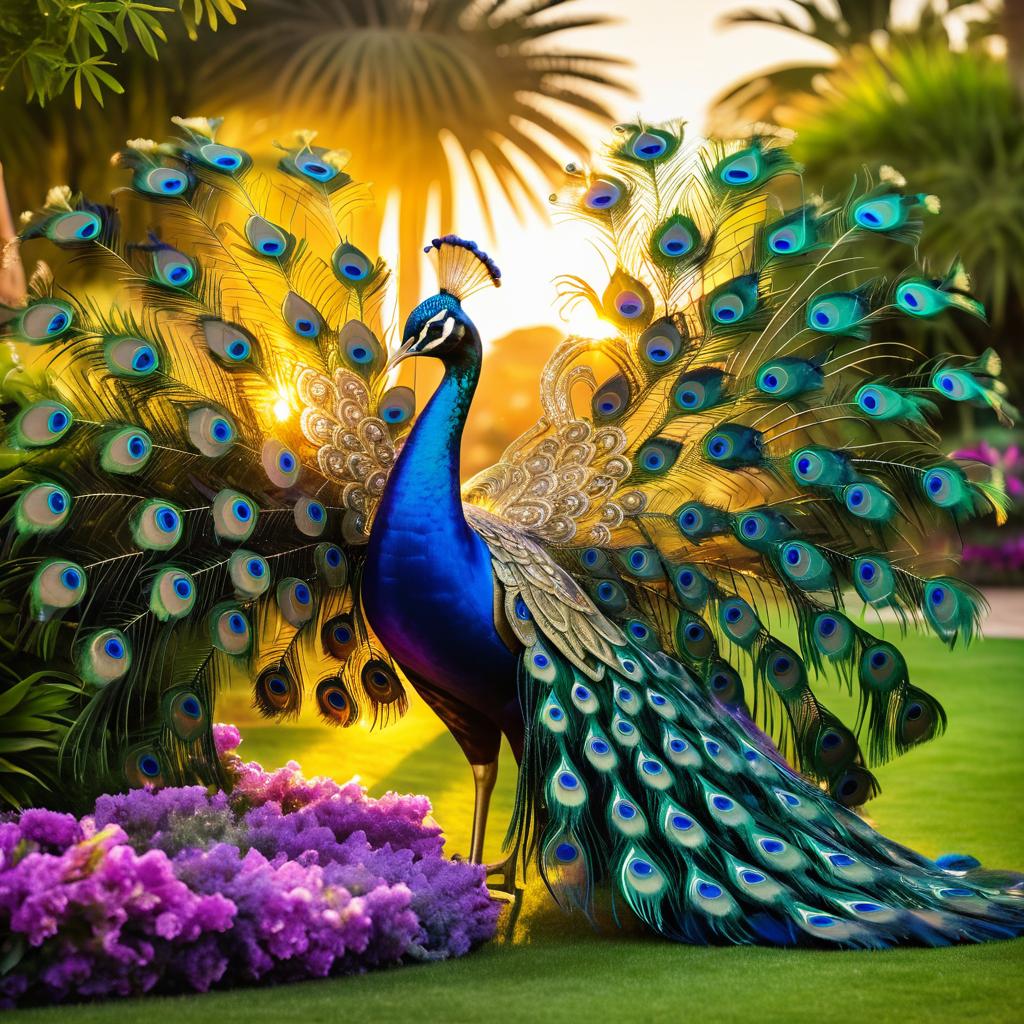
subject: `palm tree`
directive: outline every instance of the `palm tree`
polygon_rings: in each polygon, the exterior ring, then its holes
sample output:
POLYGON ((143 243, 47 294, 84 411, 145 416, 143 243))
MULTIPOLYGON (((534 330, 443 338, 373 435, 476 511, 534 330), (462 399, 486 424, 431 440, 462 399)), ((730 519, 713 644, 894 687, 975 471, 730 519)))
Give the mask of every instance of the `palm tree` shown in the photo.
MULTIPOLYGON (((39 180, 66 181, 97 196, 122 181, 106 167, 106 157, 128 137, 161 135, 171 114, 225 113, 231 141, 259 152, 292 128, 316 127, 323 143, 353 151, 352 174, 375 182, 379 209, 389 197, 398 209, 401 308, 408 309, 419 297, 419 256, 427 237, 454 228, 457 182, 452 154, 465 154, 485 217, 499 193, 520 213, 529 205, 542 209, 529 169, 549 178, 561 172, 558 150, 577 157, 588 149, 583 130, 590 120, 608 121, 613 115, 603 95, 629 91, 617 75, 626 62, 559 42, 565 34, 609 21, 603 16, 565 10, 579 0, 249 0, 239 24, 191 43, 183 30, 171 34, 158 66, 137 54, 124 64, 125 96, 108 97, 105 107, 74 112, 65 97, 38 112, 0 100, 0 119, 21 142, 7 157, 7 176, 15 210, 38 202, 39 180), (427 216, 435 196, 438 214, 428 227, 427 216)), ((379 217, 360 224, 359 243, 380 231, 379 217)))
POLYGON ((450 150, 466 155, 482 211, 489 220, 493 196, 485 178, 491 176, 512 208, 520 212, 524 200, 543 212, 535 187, 523 173, 523 160, 550 179, 562 169, 551 148, 552 140, 576 157, 588 148, 578 128, 580 116, 607 121, 613 114, 594 88, 622 91, 626 88, 615 73, 625 62, 561 45, 554 37, 609 21, 593 14, 555 11, 576 0, 323 0, 264 0, 250 4, 247 16, 212 63, 204 96, 220 109, 238 107, 265 124, 264 138, 288 126, 315 124, 324 139, 354 152, 354 174, 375 181, 379 201, 388 196, 398 203, 401 309, 418 299, 418 270, 432 195, 436 195, 440 211, 433 228, 449 232, 455 225, 456 186, 450 150), (275 70, 267 89, 261 86, 268 67, 275 70))
MULTIPOLYGON (((916 25, 899 28, 892 15, 897 0, 791 0, 783 7, 743 9, 726 15, 722 22, 728 26, 750 24, 774 26, 785 31, 823 44, 833 51, 833 58, 826 62, 793 64, 755 73, 731 86, 713 101, 711 130, 725 135, 754 123, 779 123, 779 106, 795 94, 812 91, 815 78, 830 71, 838 60, 860 46, 870 44, 879 33, 895 38, 950 42, 944 16, 959 8, 977 6, 977 0, 946 0, 941 6, 934 0, 926 0, 919 13, 916 25)), ((993 15, 989 10, 989 18, 976 20, 972 24, 983 33, 995 31, 993 15)))

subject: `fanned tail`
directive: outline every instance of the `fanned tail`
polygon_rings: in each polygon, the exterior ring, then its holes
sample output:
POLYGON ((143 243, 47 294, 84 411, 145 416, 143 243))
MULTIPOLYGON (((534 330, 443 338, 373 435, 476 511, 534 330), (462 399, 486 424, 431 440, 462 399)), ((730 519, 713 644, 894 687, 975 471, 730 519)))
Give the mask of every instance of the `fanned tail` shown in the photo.
POLYGON ((924 624, 949 646, 976 637, 984 605, 980 595, 954 578, 955 557, 937 542, 970 516, 999 510, 1000 498, 944 452, 935 425, 944 400, 974 402, 1006 415, 995 355, 929 364, 882 333, 892 317, 981 313, 958 266, 939 279, 913 266, 893 281, 881 278, 870 255, 875 244, 905 244, 911 262, 924 215, 938 212, 937 199, 871 180, 836 203, 806 194, 799 169, 771 139, 685 145, 678 126, 625 125, 599 169, 570 168, 574 185, 562 208, 595 224, 612 264, 606 288, 566 277, 565 298, 589 303, 610 328, 601 339, 568 338, 542 376, 543 419, 467 487, 467 498, 487 511, 470 520, 491 547, 510 626, 524 645, 520 692, 528 729, 511 842, 535 859, 557 900, 590 913, 593 889, 604 881, 651 929, 679 941, 837 944, 865 948, 987 940, 1020 934, 1024 921, 1021 878, 970 872, 956 877, 875 833, 851 811, 878 791, 870 767, 942 732, 947 719, 939 703, 912 683, 900 649, 881 632, 924 624), (845 724, 824 705, 817 684, 831 676, 861 694, 858 720, 845 724), (581 384, 593 391, 589 409, 577 407, 581 384))
POLYGON ((414 414, 411 391, 387 386, 380 314, 389 272, 346 239, 349 216, 369 201, 369 189, 344 173, 343 155, 314 145, 312 133, 300 133, 285 146, 274 178, 257 171, 248 153, 216 142, 217 121, 177 119, 179 137, 161 144, 135 139, 116 159, 131 173, 131 188, 118 193, 116 211, 57 188, 27 223, 24 239, 45 238, 92 269, 93 286, 71 294, 42 278, 24 307, 3 312, 4 332, 22 354, 21 368, 4 383, 3 401, 10 412, 2 451, 3 553, 0 599, 16 619, 12 664, 22 677, 45 665, 77 681, 81 700, 60 761, 67 785, 87 796, 105 787, 176 781, 221 781, 210 725, 216 693, 232 675, 248 678, 260 713, 280 718, 299 711, 305 681, 325 720, 347 726, 366 713, 382 723, 406 706, 402 682, 360 616, 357 592, 361 543, 395 451, 414 414), (138 242, 125 239, 120 220, 152 226, 138 242))
POLYGON ((905 345, 884 341, 884 325, 894 317, 933 317, 951 309, 982 316, 958 262, 939 279, 913 267, 893 281, 880 277, 869 255, 874 244, 905 244, 911 261, 923 218, 939 209, 935 197, 902 191, 887 179, 856 188, 836 204, 806 193, 799 169, 772 139, 686 145, 677 126, 624 125, 600 169, 572 168, 573 190, 560 206, 594 224, 615 267, 603 292, 573 277, 563 281, 566 301, 587 301, 615 332, 599 340, 569 338, 553 356, 542 381, 545 418, 466 488, 468 498, 557 546, 556 556, 606 615, 617 615, 625 602, 716 698, 766 729, 793 763, 851 807, 878 790, 868 768, 941 732, 947 719, 937 702, 912 684, 899 649, 844 608, 850 602, 906 628, 923 622, 950 646, 975 637, 985 604, 979 594, 953 577, 953 552, 935 543, 968 517, 1003 510, 1003 499, 968 466, 948 459, 934 426, 942 400, 973 402, 1008 416, 996 355, 924 365, 905 345), (857 687, 862 702, 858 722, 845 724, 824 705, 811 683, 830 674, 857 687), (787 605, 798 627, 795 640, 776 635, 769 623, 778 604, 787 605), (594 388, 589 410, 574 406, 581 381, 594 388))

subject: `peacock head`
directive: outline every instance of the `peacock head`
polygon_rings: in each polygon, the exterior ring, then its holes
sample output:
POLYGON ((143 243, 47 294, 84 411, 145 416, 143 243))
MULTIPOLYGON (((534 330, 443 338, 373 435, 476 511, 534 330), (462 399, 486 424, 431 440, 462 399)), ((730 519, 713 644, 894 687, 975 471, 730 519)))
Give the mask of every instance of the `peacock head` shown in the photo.
POLYGON ((476 291, 490 284, 500 287, 500 271, 491 259, 476 244, 453 235, 435 239, 424 251, 437 254, 439 291, 419 304, 408 317, 403 334, 404 342, 391 361, 391 366, 411 356, 428 355, 448 362, 467 354, 480 354, 480 334, 462 306, 463 300, 476 291))

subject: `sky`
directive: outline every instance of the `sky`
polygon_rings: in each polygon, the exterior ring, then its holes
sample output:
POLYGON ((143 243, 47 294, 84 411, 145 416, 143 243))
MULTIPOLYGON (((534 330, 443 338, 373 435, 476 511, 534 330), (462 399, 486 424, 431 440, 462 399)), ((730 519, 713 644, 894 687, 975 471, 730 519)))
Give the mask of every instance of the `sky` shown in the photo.
MULTIPOLYGON (((721 18, 726 12, 752 6, 750 0, 741 3, 716 0, 581 0, 572 4, 573 13, 593 12, 621 19, 619 24, 566 32, 563 42, 571 47, 625 57, 634 62, 635 98, 610 95, 617 121, 635 120, 638 114, 650 122, 681 118, 688 120, 690 138, 702 132, 709 102, 717 93, 752 70, 783 63, 820 60, 831 52, 818 44, 770 27, 722 27, 721 18)), ((480 242, 503 269, 503 288, 478 294, 473 300, 473 316, 485 336, 497 337, 518 328, 542 324, 567 327, 555 307, 554 277, 564 273, 580 274, 602 289, 607 280, 601 260, 588 244, 584 225, 547 223, 533 215, 521 223, 500 199, 494 205, 497 238, 488 237, 463 171, 459 176, 462 200, 456 214, 456 231, 480 242)), ((588 139, 596 149, 609 133, 592 124, 588 139)), ((537 189, 546 197, 552 188, 537 177, 537 189)), ((576 328, 586 329, 577 312, 576 328)))

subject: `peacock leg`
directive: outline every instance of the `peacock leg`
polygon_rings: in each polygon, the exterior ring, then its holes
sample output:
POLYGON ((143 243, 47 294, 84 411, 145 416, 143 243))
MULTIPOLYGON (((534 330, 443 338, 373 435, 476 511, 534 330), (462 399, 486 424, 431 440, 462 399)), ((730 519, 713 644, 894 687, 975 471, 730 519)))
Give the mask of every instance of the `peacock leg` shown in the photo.
POLYGON ((474 863, 482 863, 487 822, 491 797, 497 778, 499 762, 496 757, 493 761, 483 764, 470 764, 474 776, 475 794, 469 860, 474 863))

